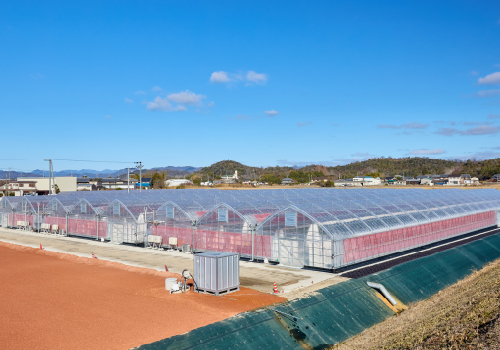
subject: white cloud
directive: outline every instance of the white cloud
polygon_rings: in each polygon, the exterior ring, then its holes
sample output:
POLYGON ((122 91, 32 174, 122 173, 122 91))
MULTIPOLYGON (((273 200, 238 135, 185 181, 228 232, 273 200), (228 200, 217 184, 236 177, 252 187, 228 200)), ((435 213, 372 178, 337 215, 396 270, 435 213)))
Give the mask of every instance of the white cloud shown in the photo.
POLYGON ((146 92, 142 91, 137 91, 133 94, 140 95, 146 95, 146 92))
POLYGON ((490 114, 488 115, 488 119, 499 119, 500 117, 500 115, 490 114))
POLYGON ((150 90, 154 92, 158 92, 162 91, 162 88, 158 86, 155 86, 150 90))
POLYGON ((134 103, 134 100, 127 98, 126 98, 123 100, 127 103, 134 103))
POLYGON ((419 155, 417 156, 426 155, 438 155, 446 153, 446 151, 441 148, 436 148, 438 149, 425 149, 413 150, 408 153, 408 155, 419 155))
POLYGON ((223 83, 233 81, 231 80, 233 79, 229 78, 228 73, 223 71, 218 71, 220 72, 213 72, 210 78, 210 82, 217 83, 223 83))
POLYGON ((298 121, 297 126, 302 127, 312 124, 312 122, 308 121, 306 122, 299 122, 298 121))
POLYGON ((431 124, 425 124, 417 122, 412 122, 410 123, 406 123, 401 125, 385 124, 380 124, 376 127, 380 128, 399 129, 424 129, 428 128, 431 124))
POLYGON ((108 115, 106 115, 105 118, 108 119, 112 119, 112 116, 108 115))
POLYGON ((207 106, 210 107, 214 107, 215 105, 214 101, 210 101, 212 102, 209 102, 207 106))
POLYGON ((269 117, 274 117, 279 114, 279 112, 274 110, 269 110, 271 111, 263 111, 263 113, 267 115, 269 117))
POLYGON ((462 135, 485 135, 498 134, 500 131, 500 127, 497 127, 485 125, 482 125, 477 127, 469 129, 464 132, 462 132, 462 135))
POLYGON ((172 106, 169 101, 165 98, 161 98, 160 96, 157 96, 154 100, 153 102, 147 102, 147 108, 151 111, 183 111, 187 110, 187 108, 183 106, 172 106))
POLYGON ((479 98, 488 98, 500 96, 500 89, 493 89, 489 90, 486 90, 478 91, 476 95, 479 98))
POLYGON ((486 122, 488 121, 482 122, 475 121, 472 121, 468 122, 463 122, 463 125, 468 126, 486 125, 490 125, 494 123, 492 122, 486 122))
POLYGON ((476 71, 471 71, 469 74, 473 76, 477 76, 479 73, 476 71))
POLYGON ((246 85, 250 85, 254 84, 263 85, 268 81, 268 75, 264 73, 257 73, 254 71, 248 71, 245 73, 239 72, 241 73, 233 73, 222 71, 216 71, 211 74, 210 78, 210 82, 215 83, 228 83, 233 82, 242 81, 246 82, 246 85))
POLYGON ((496 72, 486 76, 483 78, 479 78, 478 80, 478 84, 481 85, 496 85, 500 84, 500 72, 496 72))
POLYGON ((206 98, 206 95, 196 94, 187 90, 182 92, 170 94, 167 96, 168 100, 179 104, 188 105, 199 105, 202 103, 201 100, 206 98))
POLYGON ((257 73, 253 71, 248 71, 246 75, 246 79, 251 82, 258 84, 265 84, 267 80, 268 79, 266 74, 261 73, 257 73))
POLYGON ((487 125, 483 125, 465 130, 459 130, 455 128, 442 128, 435 133, 440 135, 449 136, 459 135, 466 136, 491 135, 500 133, 500 127, 491 126, 487 125))

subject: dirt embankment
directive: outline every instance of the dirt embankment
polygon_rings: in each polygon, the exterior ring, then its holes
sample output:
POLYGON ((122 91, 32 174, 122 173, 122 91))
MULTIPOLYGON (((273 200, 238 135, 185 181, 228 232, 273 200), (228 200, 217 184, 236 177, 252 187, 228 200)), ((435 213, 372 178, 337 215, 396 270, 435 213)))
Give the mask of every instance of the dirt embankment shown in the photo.
POLYGON ((354 350, 367 349, 500 349, 500 323, 498 319, 500 315, 500 260, 497 260, 463 280, 445 289, 429 299, 410 306, 408 310, 381 323, 369 329, 332 349, 354 350))

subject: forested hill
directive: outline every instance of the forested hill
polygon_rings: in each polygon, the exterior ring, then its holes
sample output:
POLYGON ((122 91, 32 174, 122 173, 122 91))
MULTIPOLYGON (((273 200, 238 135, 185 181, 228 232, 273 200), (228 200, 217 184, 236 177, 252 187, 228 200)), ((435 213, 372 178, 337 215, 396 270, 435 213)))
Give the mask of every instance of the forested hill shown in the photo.
POLYGON ((328 167, 320 165, 309 165, 298 169, 295 167, 273 167, 263 168, 247 166, 238 162, 230 160, 221 161, 198 171, 198 174, 203 175, 218 176, 227 174, 232 175, 236 169, 241 178, 256 178, 263 175, 272 175, 277 178, 281 178, 293 175, 305 173, 315 176, 322 174, 336 180, 339 175, 343 178, 350 178, 357 175, 361 175, 374 174, 382 177, 398 175, 411 176, 435 174, 468 174, 479 177, 481 181, 489 179, 495 174, 500 174, 500 158, 484 160, 469 160, 465 161, 423 158, 411 158, 377 158, 356 162, 341 166, 328 167))
MULTIPOLYGON (((392 176, 396 175, 413 176, 431 174, 450 174, 459 171, 465 162, 459 161, 438 159, 422 158, 374 158, 358 162, 354 162, 343 166, 327 167, 328 173, 332 175, 338 175, 339 173, 343 176, 352 177, 358 175, 362 175, 370 173, 380 173, 380 176, 392 176)), ((314 165, 311 170, 316 168, 314 165)), ((305 171, 310 169, 301 169, 305 171)))

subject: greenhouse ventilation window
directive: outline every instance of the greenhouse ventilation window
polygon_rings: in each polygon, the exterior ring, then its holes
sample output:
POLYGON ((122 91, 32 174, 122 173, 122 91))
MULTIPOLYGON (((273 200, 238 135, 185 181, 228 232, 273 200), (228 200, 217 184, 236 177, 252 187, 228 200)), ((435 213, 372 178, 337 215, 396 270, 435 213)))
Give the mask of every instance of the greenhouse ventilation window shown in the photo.
POLYGON ((218 212, 218 222, 228 222, 228 210, 226 209, 219 209, 218 212))
POLYGON ((174 207, 167 207, 166 210, 166 215, 167 219, 174 219, 174 207))
POLYGON ((297 216, 295 212, 290 212, 292 213, 285 213, 285 226, 288 227, 296 227, 297 225, 297 216))
POLYGON ((26 212, 26 207, 27 203, 25 202, 23 202, 22 205, 22 211, 25 212, 26 212))
POLYGON ((52 208, 55 212, 57 209, 57 202, 53 202, 52 204, 52 208))
POLYGON ((86 203, 81 203, 81 213, 86 213, 86 203))
POLYGON ((120 215, 120 205, 117 204, 113 206, 113 214, 116 215, 120 215))

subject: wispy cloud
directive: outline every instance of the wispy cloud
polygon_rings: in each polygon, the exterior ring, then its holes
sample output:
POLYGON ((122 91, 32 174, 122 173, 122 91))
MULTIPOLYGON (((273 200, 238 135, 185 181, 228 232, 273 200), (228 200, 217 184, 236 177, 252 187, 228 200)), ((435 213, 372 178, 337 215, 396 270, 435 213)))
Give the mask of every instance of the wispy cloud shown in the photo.
POLYGON ((404 129, 421 130, 426 129, 431 125, 429 124, 425 124, 417 122, 409 122, 411 123, 400 124, 402 125, 386 124, 380 124, 377 126, 378 128, 397 129, 404 129))
POLYGON ((413 150, 406 154, 409 155, 414 155, 418 156, 427 155, 438 155, 446 153, 446 151, 441 148, 436 148, 438 149, 423 149, 413 150))
POLYGON ((267 82, 267 78, 268 80, 267 74, 261 73, 257 73, 253 71, 248 71, 246 75, 246 79, 250 82, 252 82, 258 84, 264 84, 267 82))
POLYGON ((108 119, 112 119, 112 116, 108 115, 106 115, 105 118, 108 119))
POLYGON ((500 127, 493 126, 487 125, 481 125, 474 128, 464 130, 460 130, 455 128, 442 128, 437 131, 436 134, 447 136, 453 136, 455 135, 470 136, 491 135, 500 133, 500 127))
POLYGON ((263 85, 268 81, 268 75, 264 73, 258 73, 254 71, 248 71, 245 73, 232 73, 224 71, 216 71, 211 74, 210 78, 210 82, 215 83, 229 83, 233 82, 242 81, 246 82, 246 85, 253 85, 251 84, 263 85))
POLYGON ((162 91, 162 88, 158 86, 155 86, 150 90, 154 92, 158 92, 162 91))
POLYGON ((134 103, 134 100, 127 98, 126 98, 123 100, 127 103, 134 103))
POLYGON ((468 122, 463 122, 463 125, 467 126, 484 125, 490 125, 494 123, 492 122, 481 122, 475 121, 472 121, 468 122))
POLYGON ((312 124, 312 122, 308 121, 304 122, 299 122, 298 121, 297 126, 302 127, 312 124))
POLYGON ((481 85, 496 85, 500 84, 500 72, 496 72, 486 76, 483 78, 479 78, 478 80, 478 84, 481 85))
POLYGON ((500 158, 500 152, 492 151, 483 151, 481 152, 475 152, 471 154, 451 157, 448 159, 457 159, 462 160, 475 159, 479 160, 496 158, 500 158))
POLYGON ((478 98, 489 98, 496 97, 500 96, 500 89, 492 89, 490 90, 485 90, 479 91, 474 95, 478 98))
POLYGON ((221 71, 217 71, 219 72, 213 72, 210 78, 210 82, 215 83, 224 83, 232 81, 233 80, 229 77, 227 72, 221 71))
POLYGON ((178 105, 177 106, 173 106, 167 99, 168 98, 162 98, 158 96, 151 102, 147 102, 146 104, 147 108, 151 111, 184 111, 188 109, 184 106, 178 105))
POLYGON ((146 95, 146 92, 142 91, 137 91, 133 94, 138 95, 146 95))
POLYGON ((336 127, 341 125, 337 123, 332 123, 331 125, 336 127))
POLYGON ((278 115, 279 113, 280 112, 273 110, 269 110, 271 111, 263 111, 263 113, 267 115, 269 117, 274 117, 278 115))
POLYGON ((172 93, 167 96, 168 100, 179 104, 190 105, 198 105, 202 103, 202 100, 206 98, 206 96, 201 94, 196 94, 188 90, 177 93, 172 93))
POLYGON ((490 114, 488 115, 488 119, 500 119, 500 115, 490 114))

